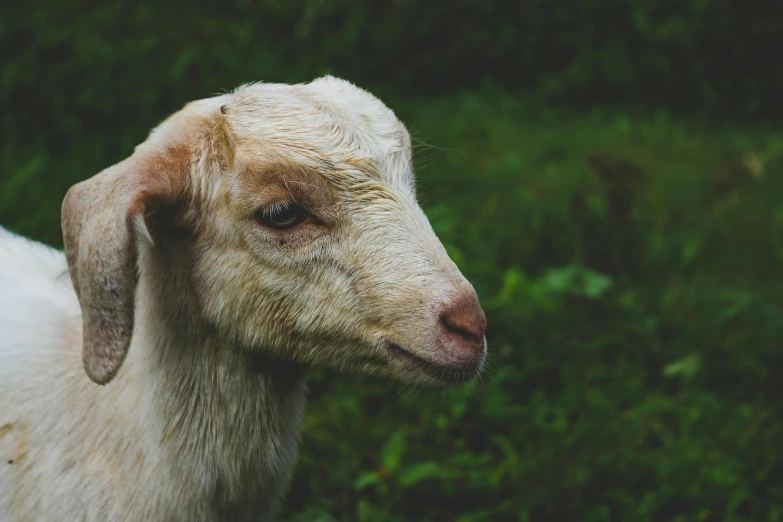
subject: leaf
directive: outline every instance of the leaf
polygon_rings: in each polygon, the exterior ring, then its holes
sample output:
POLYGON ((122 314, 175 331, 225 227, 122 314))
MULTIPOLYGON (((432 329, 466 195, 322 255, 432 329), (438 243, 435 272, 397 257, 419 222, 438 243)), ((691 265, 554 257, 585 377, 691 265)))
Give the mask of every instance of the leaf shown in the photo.
POLYGON ((354 489, 358 490, 365 489, 365 488, 376 484, 379 482, 380 478, 376 472, 363 472, 357 479, 354 484, 354 489))
POLYGON ((463 416, 467 408, 466 401, 457 398, 452 401, 451 413, 454 419, 458 419, 463 416))
POLYGON ((667 377, 672 377, 681 376, 685 378, 691 378, 697 373, 700 368, 701 364, 700 356, 697 354, 692 354, 690 355, 666 365, 663 370, 663 374, 667 377))
POLYGON ((511 443, 505 437, 499 436, 495 436, 491 439, 502 451, 504 458, 504 467, 508 471, 510 476, 514 478, 518 478, 520 474, 520 460, 517 452, 511 443))
POLYGON ((489 301, 488 305, 492 307, 498 307, 508 304, 514 295, 518 288, 526 283, 525 273, 517 267, 512 267, 504 272, 503 281, 503 285, 498 294, 489 301))
POLYGON ((358 522, 374 522, 379 520, 383 513, 378 507, 374 506, 365 500, 359 500, 357 507, 357 518, 358 522))
POLYGON ((553 294, 572 294, 581 295, 593 299, 599 298, 611 287, 613 282, 611 278, 598 272, 575 265, 562 266, 548 270, 538 282, 547 291, 553 294))
POLYGON ((585 296, 594 299, 599 297, 605 293, 612 285, 612 279, 609 277, 594 271, 585 271, 583 275, 584 277, 584 283, 583 290, 585 296))
POLYGON ((399 484, 404 487, 410 486, 428 478, 439 477, 444 475, 443 471, 437 463, 432 461, 428 461, 412 465, 404 470, 400 475, 398 481, 399 484))
POLYGON ((381 451, 381 464, 391 472, 394 472, 397 468, 407 446, 406 435, 403 430, 397 430, 388 441, 381 451))
POLYGON ((576 267, 572 265, 569 266, 554 268, 547 271, 541 280, 546 289, 554 293, 563 293, 567 291, 572 287, 575 274, 576 274, 576 267))

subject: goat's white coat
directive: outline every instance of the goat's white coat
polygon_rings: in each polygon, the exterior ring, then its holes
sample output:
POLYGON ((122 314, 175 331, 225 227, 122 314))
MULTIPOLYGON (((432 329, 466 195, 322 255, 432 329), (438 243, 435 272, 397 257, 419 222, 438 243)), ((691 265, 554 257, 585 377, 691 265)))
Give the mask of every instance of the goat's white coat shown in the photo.
MULTIPOLYGON (((124 370, 110 386, 99 387, 87 379, 82 368, 79 305, 67 274, 63 253, 4 231, 0 238, 0 455, 0 515, 1 521, 79 520, 265 520, 274 509, 290 475, 296 452, 297 435, 303 403, 302 378, 293 374, 291 382, 278 387, 259 376, 252 382, 245 380, 232 392, 256 397, 233 412, 205 399, 208 394, 176 394, 175 374, 199 378, 195 361, 181 361, 186 370, 156 366, 141 345, 131 349, 124 370), (183 416, 183 430, 168 437, 162 432, 167 414, 183 416), (192 408, 216 409, 214 418, 187 419, 199 415, 194 411, 176 411, 190 401, 192 408), (226 425, 226 433, 205 435, 202 439, 190 430, 215 428, 226 425), (250 457, 261 457, 267 466, 254 466, 249 477, 246 470, 250 457), (246 510, 229 508, 243 499, 246 510), (248 500, 240 498, 247 487, 248 500)), ((229 379, 215 387, 230 390, 233 382, 229 379)), ((235 369, 226 361, 226 375, 235 369)), ((141 322, 138 340, 145 339, 141 322)))
MULTIPOLYGON (((136 221, 140 271, 135 297, 135 324, 129 351, 120 371, 107 386, 98 386, 86 377, 83 363, 82 314, 63 253, 0 229, 0 521, 65 520, 270 520, 288 483, 294 463, 304 400, 303 366, 314 365, 385 375, 421 383, 440 383, 464 359, 434 327, 444 303, 462 294, 471 314, 481 313, 474 292, 447 256, 414 199, 409 139, 403 125, 376 99, 346 82, 328 77, 303 86, 253 85, 217 98, 195 102, 154 130, 138 154, 184 142, 189 146, 192 198, 200 200, 202 216, 192 222, 205 244, 171 246, 153 242, 142 217, 136 221), (293 237, 290 247, 236 217, 272 180, 255 185, 250 171, 282 161, 333 172, 329 182, 336 188, 323 215, 334 222, 326 236, 312 230, 293 237), (219 121, 225 110, 231 159, 216 160, 220 145, 198 135, 199 121, 219 121), (381 342, 388 339, 405 346, 408 353, 447 365, 442 377, 429 374, 408 360, 390 359, 381 342), (262 369, 250 368, 247 353, 266 350, 289 362, 267 361, 262 369)), ((112 246, 110 238, 94 237, 89 240, 112 246)))

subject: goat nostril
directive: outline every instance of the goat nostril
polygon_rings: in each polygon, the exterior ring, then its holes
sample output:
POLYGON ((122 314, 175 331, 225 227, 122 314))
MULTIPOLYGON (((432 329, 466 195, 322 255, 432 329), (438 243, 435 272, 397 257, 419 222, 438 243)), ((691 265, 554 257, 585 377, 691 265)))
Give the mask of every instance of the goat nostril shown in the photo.
POLYGON ((483 346, 486 326, 486 320, 483 312, 475 299, 467 299, 459 301, 456 306, 452 306, 442 313, 439 320, 447 331, 463 340, 475 345, 483 346))
POLYGON ((441 321, 444 326, 446 330, 457 335, 462 338, 471 342, 475 344, 482 344, 484 335, 483 332, 478 332, 469 330, 452 324, 448 322, 445 318, 441 318, 441 321))

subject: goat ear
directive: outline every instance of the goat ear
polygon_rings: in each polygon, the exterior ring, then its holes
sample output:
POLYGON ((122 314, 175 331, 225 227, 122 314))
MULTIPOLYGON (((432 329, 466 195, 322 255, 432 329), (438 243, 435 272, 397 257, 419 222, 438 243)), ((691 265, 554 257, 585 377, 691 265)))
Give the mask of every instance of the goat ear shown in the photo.
POLYGON ((140 145, 131 157, 70 188, 65 197, 62 208, 62 223, 65 251, 71 279, 81 306, 83 321, 83 364, 88 377, 97 384, 106 384, 114 378, 125 359, 132 335, 134 323, 135 282, 134 269, 137 235, 147 233, 144 216, 162 206, 173 204, 183 197, 187 183, 189 160, 187 151, 174 147, 152 150, 146 145, 140 145))

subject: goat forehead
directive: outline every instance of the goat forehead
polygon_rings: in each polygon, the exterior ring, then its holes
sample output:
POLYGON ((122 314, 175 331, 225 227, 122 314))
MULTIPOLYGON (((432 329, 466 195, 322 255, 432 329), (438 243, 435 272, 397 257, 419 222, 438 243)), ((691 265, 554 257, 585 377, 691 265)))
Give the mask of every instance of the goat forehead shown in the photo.
POLYGON ((236 110, 231 110, 227 116, 240 146, 252 155, 262 157, 270 154, 285 155, 293 160, 313 166, 328 164, 338 167, 334 171, 343 171, 342 166, 361 170, 366 176, 387 182, 394 188, 402 189, 411 186, 410 141, 406 129, 390 109, 373 96, 342 80, 327 78, 302 85, 258 84, 236 90, 236 110))

